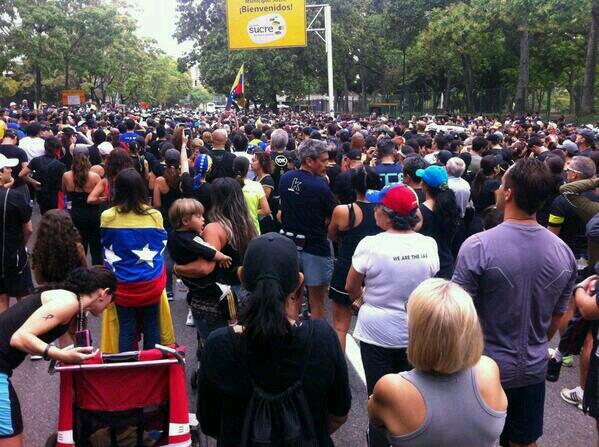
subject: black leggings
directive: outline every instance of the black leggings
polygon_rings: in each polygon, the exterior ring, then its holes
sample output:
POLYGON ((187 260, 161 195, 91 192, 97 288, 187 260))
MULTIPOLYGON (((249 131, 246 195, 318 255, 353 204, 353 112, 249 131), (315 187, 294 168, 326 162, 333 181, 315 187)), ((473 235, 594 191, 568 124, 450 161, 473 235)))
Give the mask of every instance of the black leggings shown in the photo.
POLYGON ((71 210, 71 216, 75 225, 79 232, 81 237, 81 241, 86 254, 89 249, 93 265, 103 265, 103 259, 101 241, 100 218, 100 214, 98 210, 81 208, 71 210))

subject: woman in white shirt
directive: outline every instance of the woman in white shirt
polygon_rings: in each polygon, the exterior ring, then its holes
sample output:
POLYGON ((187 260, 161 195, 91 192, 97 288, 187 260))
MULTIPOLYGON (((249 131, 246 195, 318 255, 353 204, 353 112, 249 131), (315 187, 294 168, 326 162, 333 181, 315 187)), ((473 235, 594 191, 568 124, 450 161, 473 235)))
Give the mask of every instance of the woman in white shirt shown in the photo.
POLYGON ((353 302, 363 294, 364 303, 360 308, 356 327, 353 335, 360 341, 360 349, 365 371, 368 393, 371 394, 378 379, 387 374, 411 370, 406 354, 408 335, 406 307, 410 294, 422 282, 434 276, 440 268, 436 240, 413 231, 419 221, 417 196, 412 189, 402 184, 392 184, 379 191, 370 191, 366 196, 372 203, 376 203, 375 214, 376 224, 385 231, 375 236, 365 237, 357 246, 347 278, 346 289, 353 302))

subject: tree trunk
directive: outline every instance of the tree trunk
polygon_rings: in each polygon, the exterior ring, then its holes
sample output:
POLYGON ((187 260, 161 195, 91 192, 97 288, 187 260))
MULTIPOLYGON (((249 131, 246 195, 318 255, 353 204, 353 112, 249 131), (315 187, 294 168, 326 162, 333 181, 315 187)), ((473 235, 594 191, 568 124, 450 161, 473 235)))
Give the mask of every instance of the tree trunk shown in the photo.
POLYGON ((66 91, 69 87, 69 69, 70 61, 68 57, 66 57, 65 60, 64 74, 65 80, 64 87, 66 91))
POLYGON ((587 39, 587 45, 585 61, 585 71, 582 96, 581 101, 581 114, 590 114, 595 112, 594 103, 594 87, 596 70, 597 56, 597 45, 599 37, 599 0, 594 0, 592 8, 591 17, 587 39))
POLYGON ((569 94, 569 98, 570 102, 569 105, 569 114, 573 116, 576 112, 576 95, 574 83, 574 78, 575 76, 574 69, 571 69, 568 76, 568 85, 567 90, 569 94))
POLYGON ((521 32, 520 39, 519 73, 515 99, 516 105, 515 103, 516 112, 526 113, 528 106, 528 94, 529 72, 529 38, 528 23, 524 22, 521 32))
POLYGON ((444 113, 448 113, 449 111, 449 94, 451 87, 451 78, 449 74, 447 74, 446 79, 445 88, 445 92, 443 100, 442 108, 442 112, 444 113))
POLYGON ((473 85, 472 66, 470 58, 468 54, 463 54, 461 55, 464 74, 464 80, 466 93, 467 109, 467 113, 474 113, 473 89, 473 85))
POLYGON ((38 107, 39 107, 41 100, 42 82, 41 73, 41 69, 39 65, 34 66, 35 82, 35 101, 38 107))

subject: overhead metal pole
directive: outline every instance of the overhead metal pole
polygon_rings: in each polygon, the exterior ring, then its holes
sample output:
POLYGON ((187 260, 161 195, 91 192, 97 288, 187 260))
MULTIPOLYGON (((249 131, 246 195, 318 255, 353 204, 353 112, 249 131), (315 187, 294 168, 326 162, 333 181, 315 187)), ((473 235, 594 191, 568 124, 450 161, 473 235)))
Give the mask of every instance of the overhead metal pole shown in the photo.
POLYGON ((309 23, 307 30, 315 33, 320 39, 324 41, 326 50, 327 58, 328 93, 329 107, 329 113, 334 119, 335 115, 334 81, 333 74, 333 56, 332 33, 332 28, 331 7, 327 4, 322 5, 306 5, 306 8, 313 8, 317 9, 315 16, 313 18, 309 23), (314 28, 313 26, 317 19, 321 13, 323 13, 324 21, 324 28, 314 28), (324 39, 320 32, 324 31, 324 39))

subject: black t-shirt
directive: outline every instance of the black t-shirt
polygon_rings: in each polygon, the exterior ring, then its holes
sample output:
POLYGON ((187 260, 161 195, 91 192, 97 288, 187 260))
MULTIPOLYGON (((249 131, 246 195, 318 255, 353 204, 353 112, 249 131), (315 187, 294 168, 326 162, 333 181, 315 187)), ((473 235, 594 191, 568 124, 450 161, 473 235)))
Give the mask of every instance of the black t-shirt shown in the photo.
POLYGON ((0 264, 6 279, 10 279, 12 275, 18 275, 27 265, 27 255, 24 242, 23 225, 31 220, 32 210, 24 195, 16 191, 6 188, 0 187, 0 248, 3 252, 0 251, 0 256, 4 260, 0 264))
POLYGON ((183 192, 184 197, 189 198, 193 198, 200 202, 204 207, 204 216, 206 217, 212 205, 211 196, 211 185, 208 183, 202 183, 199 188, 194 190, 194 178, 188 173, 183 173, 181 176, 181 188, 183 192))
POLYGON ((61 162, 52 157, 46 155, 42 155, 31 160, 29 164, 29 168, 33 173, 33 178, 37 181, 41 183, 41 187, 40 192, 47 194, 54 194, 61 190, 62 182, 62 177, 67 167, 61 162))
POLYGON ((207 180, 210 182, 216 178, 231 177, 231 178, 235 177, 233 170, 233 162, 236 158, 235 154, 234 154, 223 149, 213 149, 209 154, 213 161, 212 168, 210 172, 207 177, 207 180))
POLYGON ((329 183, 330 185, 334 185, 337 177, 341 172, 341 167, 335 163, 336 164, 331 164, 327 166, 326 171, 327 176, 329 179, 329 183))
POLYGON ((330 250, 327 238, 327 227, 324 221, 330 217, 337 203, 325 179, 314 175, 301 169, 287 172, 281 179, 279 187, 281 197, 282 226, 285 231, 306 236, 305 252, 319 256, 330 256, 330 250))
POLYGON ((216 250, 203 240, 202 237, 193 231, 180 231, 172 230, 169 233, 167 246, 169 253, 176 264, 184 265, 192 262, 200 258, 204 259, 211 262, 216 254, 216 250))
POLYGON ((273 194, 278 197, 280 194, 278 187, 282 176, 289 171, 289 163, 292 157, 289 151, 285 151, 283 152, 272 152, 271 154, 273 169, 272 176, 275 186, 273 194))
POLYGON ((424 203, 422 202, 426 201, 426 194, 424 190, 425 189, 419 188, 415 189, 413 189, 417 196, 419 204, 424 203))
POLYGON ((495 191, 501 186, 501 182, 496 179, 486 179, 483 183, 481 190, 478 196, 472 198, 475 209, 477 214, 482 214, 485 209, 490 206, 495 204, 495 191))
POLYGON ((90 164, 93 166, 95 165, 99 165, 102 163, 102 159, 100 154, 97 145, 92 145, 88 147, 89 157, 90 164))
MULTIPOLYGON (((559 236, 571 249, 576 258, 587 257, 587 248, 586 225, 577 214, 575 208, 567 199, 565 195, 560 195, 554 199, 552 203, 549 217, 548 226, 556 227, 560 227, 560 232, 559 236)), ((582 193, 585 197, 595 202, 599 202, 599 197, 594 191, 589 191, 582 193)))
POLYGON ((351 181, 351 177, 354 170, 353 169, 341 173, 337 176, 333 185, 333 191, 335 195, 341 204, 348 204, 352 203, 356 201, 356 197, 355 193, 352 188, 351 181))
MULTIPOLYGON (((292 336, 272 347, 270 351, 261 355, 250 353, 245 357, 241 337, 228 327, 215 330, 209 336, 202 356, 199 378, 197 414, 204 434, 219 438, 219 445, 225 447, 239 446, 245 413, 254 388, 246 370, 248 369, 255 384, 267 392, 278 393, 283 391, 300 378, 305 361, 310 330, 308 322, 293 325, 292 336), (247 369, 244 365, 244 357, 247 358, 247 369)), ((325 320, 313 320, 312 346, 303 382, 303 388, 314 423, 317 438, 320 446, 332 445, 328 431, 328 415, 345 416, 351 407, 351 398, 346 361, 334 331, 325 320)))
POLYGON ((18 176, 21 170, 22 163, 26 163, 28 159, 27 155, 24 150, 15 145, 5 144, 0 144, 0 154, 2 154, 8 158, 15 158, 19 160, 19 164, 12 168, 12 176, 15 181, 13 187, 15 188, 21 186, 25 183, 23 179, 18 176))
POLYGON ((536 154, 536 159, 540 160, 540 161, 544 162, 551 152, 547 150, 542 152, 537 155, 536 154))

